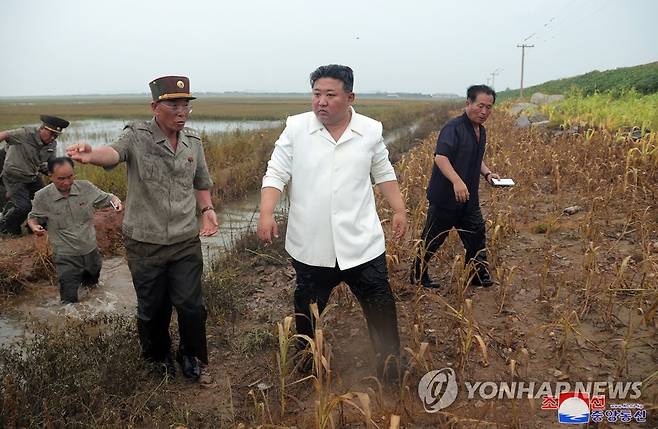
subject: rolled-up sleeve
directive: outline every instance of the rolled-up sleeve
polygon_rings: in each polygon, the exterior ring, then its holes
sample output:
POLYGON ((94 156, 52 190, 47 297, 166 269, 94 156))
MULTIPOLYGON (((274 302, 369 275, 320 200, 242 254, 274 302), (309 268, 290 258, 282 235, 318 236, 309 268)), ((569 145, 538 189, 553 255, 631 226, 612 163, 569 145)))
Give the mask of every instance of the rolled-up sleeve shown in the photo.
POLYGON ((266 172, 262 182, 262 188, 269 187, 275 188, 282 192, 285 186, 290 180, 292 169, 293 147, 288 126, 286 126, 276 143, 270 160, 268 163, 266 172))
POLYGON ((397 180, 394 169, 389 159, 389 153, 384 143, 383 137, 380 138, 377 144, 376 143, 370 173, 373 184, 377 184, 385 182, 397 180))

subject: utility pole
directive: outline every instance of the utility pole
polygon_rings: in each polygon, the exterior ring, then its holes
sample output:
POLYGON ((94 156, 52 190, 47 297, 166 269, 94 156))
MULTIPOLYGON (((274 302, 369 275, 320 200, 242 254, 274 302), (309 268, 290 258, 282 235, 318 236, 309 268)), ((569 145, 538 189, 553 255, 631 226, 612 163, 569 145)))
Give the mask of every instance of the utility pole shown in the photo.
MULTIPOLYGON (((495 76, 499 75, 501 70, 499 69, 497 69, 490 73, 491 75, 491 87, 495 89, 495 76)), ((488 80, 489 82, 489 79, 488 80)))
POLYGON ((525 48, 530 48, 534 47, 534 45, 530 45, 522 44, 523 45, 518 45, 516 46, 522 48, 522 52, 521 71, 521 75, 520 94, 521 99, 523 96, 523 92, 524 86, 523 88, 524 68, 524 60, 525 48))

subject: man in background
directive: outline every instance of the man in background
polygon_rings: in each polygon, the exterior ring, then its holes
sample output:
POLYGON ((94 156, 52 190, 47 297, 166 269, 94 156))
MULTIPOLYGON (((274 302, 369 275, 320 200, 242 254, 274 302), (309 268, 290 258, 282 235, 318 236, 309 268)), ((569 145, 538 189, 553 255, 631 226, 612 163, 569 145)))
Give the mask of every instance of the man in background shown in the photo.
POLYGON ((57 117, 43 115, 40 117, 42 124, 38 127, 28 127, 0 132, 0 141, 6 141, 6 155, 2 170, 2 178, 4 189, 4 196, 7 200, 3 216, 0 220, 0 234, 20 235, 22 225, 31 209, 31 201, 35 193, 44 186, 39 174, 47 174, 47 162, 56 156, 56 139, 69 124, 66 120, 57 117))
POLYGON ((440 132, 437 142, 432 173, 427 191, 429 206, 421 241, 412 267, 411 282, 427 288, 439 288, 440 284, 432 280, 428 273, 429 262, 445 240, 450 230, 455 227, 466 250, 465 263, 473 266, 471 285, 486 287, 493 285, 487 265, 486 252, 485 224, 481 212, 479 202, 479 181, 481 176, 490 184, 500 177, 488 168, 483 159, 486 143, 486 130, 483 125, 491 113, 496 96, 495 91, 486 85, 475 85, 468 88, 465 113, 447 122, 440 132))

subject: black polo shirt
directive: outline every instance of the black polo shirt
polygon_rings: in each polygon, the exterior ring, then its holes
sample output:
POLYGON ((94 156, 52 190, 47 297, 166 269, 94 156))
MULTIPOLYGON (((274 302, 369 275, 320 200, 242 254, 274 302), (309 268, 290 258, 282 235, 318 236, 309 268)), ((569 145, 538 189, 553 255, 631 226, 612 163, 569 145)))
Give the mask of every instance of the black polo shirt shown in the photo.
POLYGON ((442 129, 437 140, 435 155, 443 155, 448 158, 456 172, 466 185, 469 192, 469 200, 465 203, 458 203, 455 198, 453 185, 441 172, 434 161, 432 172, 427 191, 427 197, 430 204, 446 209, 456 210, 465 209, 473 209, 479 207, 479 182, 481 166, 486 144, 486 129, 480 124, 480 143, 477 142, 473 125, 465 113, 448 121, 442 129))

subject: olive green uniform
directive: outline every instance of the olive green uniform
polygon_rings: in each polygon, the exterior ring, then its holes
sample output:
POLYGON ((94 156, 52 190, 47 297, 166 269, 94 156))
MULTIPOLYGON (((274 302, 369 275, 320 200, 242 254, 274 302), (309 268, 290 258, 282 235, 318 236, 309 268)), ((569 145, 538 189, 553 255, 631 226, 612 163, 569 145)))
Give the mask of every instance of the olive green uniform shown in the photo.
POLYGON ((72 185, 68 197, 64 196, 53 184, 49 184, 35 194, 29 218, 34 219, 47 227, 49 239, 53 248, 55 264, 58 273, 60 288, 60 296, 63 302, 78 302, 78 288, 81 284, 86 285, 97 284, 101 269, 102 261, 97 245, 93 221, 95 208, 110 207, 110 201, 115 197, 111 194, 102 191, 88 181, 82 180, 75 180, 72 185))
POLYGON ((31 200, 34 194, 44 186, 38 173, 47 174, 47 163, 49 159, 55 157, 56 141, 44 145, 39 136, 38 128, 32 127, 30 128, 22 128, 9 131, 9 136, 6 140, 6 156, 2 172, 3 183, 8 196, 8 201, 4 216, 0 224, 0 232, 19 234, 21 225, 25 220, 31 209, 31 200))
POLYGON ((195 357, 204 363, 208 362, 205 329, 206 311, 201 294, 201 278, 203 266, 196 209, 195 190, 205 190, 212 187, 200 137, 196 131, 186 128, 179 132, 177 148, 173 149, 154 120, 134 123, 127 126, 119 138, 111 146, 119 155, 119 162, 126 162, 128 167, 128 191, 123 227, 128 262, 138 301, 138 328, 144 357, 162 362, 170 352, 169 324, 173 306, 177 309, 180 338, 179 353, 195 357))

